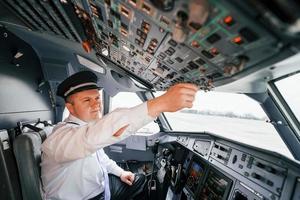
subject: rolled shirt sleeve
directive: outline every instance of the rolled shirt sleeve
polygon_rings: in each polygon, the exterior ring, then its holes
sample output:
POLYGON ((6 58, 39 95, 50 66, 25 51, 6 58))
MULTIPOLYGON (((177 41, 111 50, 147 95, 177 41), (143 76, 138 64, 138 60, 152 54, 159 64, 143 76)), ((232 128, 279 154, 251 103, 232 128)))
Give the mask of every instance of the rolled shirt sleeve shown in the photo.
POLYGON ((120 177, 122 173, 124 170, 116 164, 116 162, 109 158, 105 153, 103 149, 101 149, 96 152, 99 159, 100 157, 101 161, 101 164, 105 165, 106 169, 108 173, 113 174, 119 177, 120 177))
POLYGON ((57 162, 66 162, 83 158, 95 152, 100 149, 124 139, 129 136, 136 133, 136 131, 155 119, 151 117, 148 114, 147 102, 131 108, 123 108, 117 109, 100 119, 82 126, 73 126, 65 123, 57 127, 54 131, 45 141, 42 145, 42 149, 43 153, 52 158, 57 162), (126 126, 128 126, 121 135, 117 137, 113 136, 119 129, 126 126))

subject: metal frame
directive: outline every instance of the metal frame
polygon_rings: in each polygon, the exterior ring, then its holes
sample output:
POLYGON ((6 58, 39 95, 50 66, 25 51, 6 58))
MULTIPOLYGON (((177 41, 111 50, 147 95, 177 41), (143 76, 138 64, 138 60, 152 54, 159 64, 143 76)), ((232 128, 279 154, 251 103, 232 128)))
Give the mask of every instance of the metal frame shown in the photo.
POLYGON ((268 84, 269 97, 262 105, 269 117, 272 117, 271 121, 273 122, 274 126, 296 160, 300 160, 300 136, 299 123, 291 110, 278 90, 274 83, 276 79, 268 84))

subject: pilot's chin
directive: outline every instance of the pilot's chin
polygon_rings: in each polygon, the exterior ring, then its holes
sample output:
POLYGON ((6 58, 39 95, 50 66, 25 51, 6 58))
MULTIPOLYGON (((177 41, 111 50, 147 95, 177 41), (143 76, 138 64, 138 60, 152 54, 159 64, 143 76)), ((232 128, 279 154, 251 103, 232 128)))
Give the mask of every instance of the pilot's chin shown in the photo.
POLYGON ((93 113, 94 115, 94 120, 100 119, 102 115, 101 114, 100 112, 96 112, 98 113, 93 113))

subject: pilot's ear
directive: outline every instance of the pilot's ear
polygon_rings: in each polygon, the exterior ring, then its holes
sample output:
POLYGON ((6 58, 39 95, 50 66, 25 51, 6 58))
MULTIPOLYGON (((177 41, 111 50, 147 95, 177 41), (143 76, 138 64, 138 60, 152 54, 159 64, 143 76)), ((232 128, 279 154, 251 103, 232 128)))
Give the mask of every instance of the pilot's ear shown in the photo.
POLYGON ((67 109, 68 109, 71 114, 75 113, 74 112, 74 108, 72 103, 68 102, 66 102, 65 105, 67 109))

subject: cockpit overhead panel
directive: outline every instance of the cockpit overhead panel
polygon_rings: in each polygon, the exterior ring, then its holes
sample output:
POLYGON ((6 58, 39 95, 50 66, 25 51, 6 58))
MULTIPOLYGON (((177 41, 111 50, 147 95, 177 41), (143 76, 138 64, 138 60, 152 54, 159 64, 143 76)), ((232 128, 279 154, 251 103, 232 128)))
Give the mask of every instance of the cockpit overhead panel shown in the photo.
POLYGON ((255 12, 251 15, 243 9, 243 3, 232 1, 202 0, 173 0, 169 1, 149 0, 62 0, 58 1, 54 0, 44 1, 16 0, 14 4, 7 0, 3 0, 4 4, 22 18, 25 24, 33 30, 54 34, 74 41, 81 42, 84 49, 89 53, 93 49, 99 57, 106 57, 122 69, 130 73, 138 79, 146 82, 157 90, 163 90, 178 82, 189 82, 197 84, 201 89, 210 90, 225 80, 233 80, 235 75, 248 71, 257 64, 277 54, 285 45, 276 33, 268 31, 258 20, 260 7, 254 6, 255 12))

